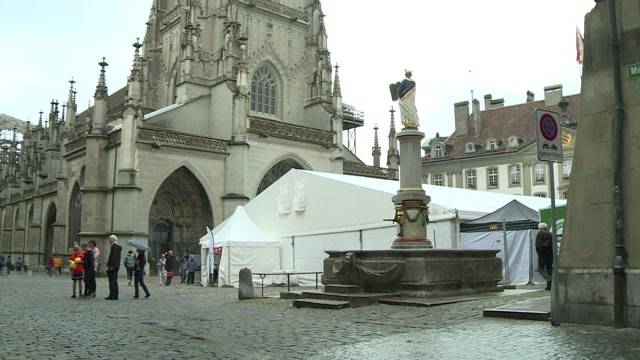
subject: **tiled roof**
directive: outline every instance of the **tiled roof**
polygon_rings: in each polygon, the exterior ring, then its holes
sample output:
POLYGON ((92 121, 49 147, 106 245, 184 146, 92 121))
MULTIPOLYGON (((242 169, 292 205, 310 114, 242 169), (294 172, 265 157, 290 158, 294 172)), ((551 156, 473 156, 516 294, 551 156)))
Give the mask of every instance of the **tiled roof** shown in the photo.
MULTIPOLYGON (((535 109, 540 108, 560 112, 559 106, 546 107, 544 100, 485 110, 480 112, 480 120, 481 126, 480 133, 475 135, 471 119, 469 123, 469 135, 457 136, 455 132, 444 142, 446 146, 446 155, 441 158, 432 158, 428 155, 423 157, 423 161, 440 161, 448 159, 477 157, 493 153, 502 153, 518 151, 536 141, 536 130, 533 116, 535 109), (496 139, 500 144, 497 150, 487 150, 487 141, 490 137, 496 139), (508 147, 508 139, 513 136, 521 139, 518 147, 508 147), (465 146, 469 143, 476 145, 476 151, 472 153, 465 153, 465 146)), ((578 113, 580 106, 580 94, 564 97, 570 103, 567 110, 569 119, 578 124, 578 113)))
MULTIPOLYGON (((121 115, 124 107, 125 99, 127 92, 127 86, 125 86, 108 96, 107 105, 107 115, 108 121, 116 118, 121 115)), ((93 105, 87 109, 79 114, 78 115, 78 120, 77 124, 82 131, 86 125, 86 119, 93 115, 93 105)))

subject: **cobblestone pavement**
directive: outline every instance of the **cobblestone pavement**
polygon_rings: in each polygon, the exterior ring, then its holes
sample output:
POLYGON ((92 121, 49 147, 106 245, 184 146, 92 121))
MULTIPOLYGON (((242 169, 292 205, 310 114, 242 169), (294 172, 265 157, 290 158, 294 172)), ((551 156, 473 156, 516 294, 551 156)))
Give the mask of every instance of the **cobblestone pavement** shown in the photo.
MULTIPOLYGON (((0 359, 78 359, 101 358, 118 359, 138 356, 151 359, 181 359, 185 358, 234 359, 465 359, 640 359, 640 331, 633 329, 616 330, 604 327, 565 325, 555 328, 544 322, 481 318, 481 309, 542 296, 540 292, 514 296, 505 296, 428 308, 405 307, 381 305, 341 310, 293 309, 289 301, 274 299, 257 299, 238 302, 236 289, 217 289, 180 285, 167 288, 159 286, 155 277, 147 279, 153 296, 146 300, 132 299, 133 290, 120 280, 120 301, 106 301, 106 280, 98 280, 98 298, 91 300, 71 299, 71 281, 65 277, 51 278, 41 275, 12 274, 8 277, 0 277, 0 359)), ((280 289, 267 289, 267 295, 275 295, 280 289)))

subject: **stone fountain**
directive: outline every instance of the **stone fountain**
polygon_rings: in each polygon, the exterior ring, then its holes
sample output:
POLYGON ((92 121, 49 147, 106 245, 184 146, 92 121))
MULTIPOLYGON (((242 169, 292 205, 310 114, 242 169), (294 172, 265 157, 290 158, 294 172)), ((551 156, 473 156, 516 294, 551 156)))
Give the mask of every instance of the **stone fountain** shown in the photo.
POLYGON ((431 243, 427 238, 428 206, 430 199, 422 188, 421 142, 425 135, 418 130, 419 123, 415 103, 416 84, 411 78, 411 72, 407 71, 405 80, 390 86, 393 100, 400 102, 401 118, 404 128, 396 136, 400 145, 400 188, 393 198, 395 209, 394 221, 398 224, 398 233, 389 250, 328 251, 329 257, 324 262, 324 274, 322 278, 326 293, 392 293, 406 296, 429 297, 450 296, 495 291, 502 276, 502 263, 495 250, 441 250, 433 249, 431 243))

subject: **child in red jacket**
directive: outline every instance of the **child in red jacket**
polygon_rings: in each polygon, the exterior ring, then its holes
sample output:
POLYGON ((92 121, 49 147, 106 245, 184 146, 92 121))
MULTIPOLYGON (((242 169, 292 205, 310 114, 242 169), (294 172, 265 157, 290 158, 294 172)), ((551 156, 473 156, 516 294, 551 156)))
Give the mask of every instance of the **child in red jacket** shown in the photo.
POLYGON ((79 246, 75 244, 74 248, 74 252, 71 256, 70 260, 73 285, 72 284, 73 293, 72 298, 76 298, 76 285, 80 291, 78 293, 81 298, 83 293, 82 285, 84 277, 84 263, 83 265, 84 257, 84 252, 82 252, 79 246))

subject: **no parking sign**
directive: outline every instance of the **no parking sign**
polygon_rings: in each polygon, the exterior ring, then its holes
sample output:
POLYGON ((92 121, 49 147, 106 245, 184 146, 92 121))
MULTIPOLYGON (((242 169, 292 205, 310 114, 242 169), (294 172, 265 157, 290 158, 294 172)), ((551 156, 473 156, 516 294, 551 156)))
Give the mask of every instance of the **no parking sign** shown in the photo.
POLYGON ((563 157, 561 135, 561 128, 559 118, 559 114, 555 112, 537 109, 535 112, 537 133, 538 159, 542 161, 563 162, 563 157))

